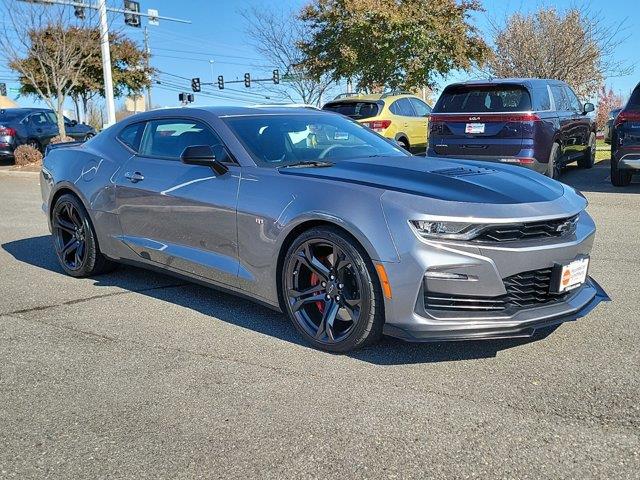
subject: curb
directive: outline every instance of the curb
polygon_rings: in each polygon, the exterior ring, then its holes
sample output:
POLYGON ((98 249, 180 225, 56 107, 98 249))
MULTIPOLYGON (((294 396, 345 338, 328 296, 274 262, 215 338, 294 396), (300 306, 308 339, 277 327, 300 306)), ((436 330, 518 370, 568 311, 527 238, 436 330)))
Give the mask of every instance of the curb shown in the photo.
POLYGON ((18 170, 0 169, 0 176, 17 176, 26 177, 39 176, 40 172, 38 171, 26 171, 18 170))

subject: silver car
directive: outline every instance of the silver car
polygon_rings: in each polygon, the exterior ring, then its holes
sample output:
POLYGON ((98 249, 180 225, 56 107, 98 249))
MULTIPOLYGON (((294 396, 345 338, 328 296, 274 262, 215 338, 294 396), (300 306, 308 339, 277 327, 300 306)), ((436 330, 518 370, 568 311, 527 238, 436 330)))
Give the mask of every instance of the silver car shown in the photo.
POLYGON ((84 144, 52 148, 44 160, 41 181, 43 204, 60 264, 69 275, 81 277, 103 273, 119 262, 156 269, 239 294, 285 312, 303 337, 315 347, 342 353, 376 341, 383 333, 411 341, 431 341, 530 336, 540 329, 581 317, 607 296, 588 274, 589 256, 596 230, 584 197, 572 188, 528 170, 505 165, 415 157, 360 124, 333 113, 286 108, 188 108, 148 112, 125 119, 84 144))

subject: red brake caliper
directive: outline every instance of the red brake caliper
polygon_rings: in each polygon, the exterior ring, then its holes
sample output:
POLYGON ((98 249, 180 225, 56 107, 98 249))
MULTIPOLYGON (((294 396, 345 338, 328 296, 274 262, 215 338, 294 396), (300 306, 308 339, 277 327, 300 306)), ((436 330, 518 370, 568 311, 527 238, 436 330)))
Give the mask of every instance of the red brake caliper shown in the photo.
MULTIPOLYGON (((320 282, 320 278, 316 273, 312 272, 310 278, 310 282, 312 287, 313 286, 318 285, 320 282)), ((324 302, 320 301, 315 301, 316 305, 321 314, 324 313, 324 302)))

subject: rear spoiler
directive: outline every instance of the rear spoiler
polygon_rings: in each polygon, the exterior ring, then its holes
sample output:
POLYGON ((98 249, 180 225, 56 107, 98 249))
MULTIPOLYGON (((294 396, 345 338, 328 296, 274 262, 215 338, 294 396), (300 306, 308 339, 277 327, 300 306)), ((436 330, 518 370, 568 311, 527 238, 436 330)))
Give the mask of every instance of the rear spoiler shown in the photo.
POLYGON ((45 149, 44 156, 46 157, 51 150, 55 150, 56 149, 76 146, 80 145, 84 143, 84 141, 74 141, 70 142, 65 142, 53 144, 48 144, 45 149))

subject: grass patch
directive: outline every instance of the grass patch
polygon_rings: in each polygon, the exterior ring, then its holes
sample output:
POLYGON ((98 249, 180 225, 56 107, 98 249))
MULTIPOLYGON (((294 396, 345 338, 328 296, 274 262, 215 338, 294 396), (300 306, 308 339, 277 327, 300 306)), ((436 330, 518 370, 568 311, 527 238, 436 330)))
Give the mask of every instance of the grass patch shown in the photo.
POLYGON ((606 144, 603 140, 597 140, 596 147, 596 163, 602 161, 610 159, 610 145, 606 144))

